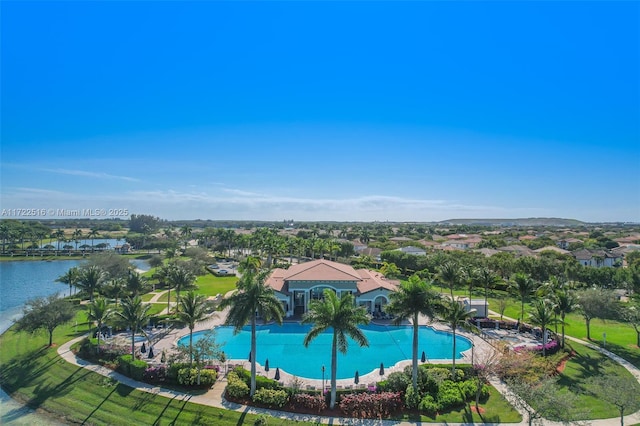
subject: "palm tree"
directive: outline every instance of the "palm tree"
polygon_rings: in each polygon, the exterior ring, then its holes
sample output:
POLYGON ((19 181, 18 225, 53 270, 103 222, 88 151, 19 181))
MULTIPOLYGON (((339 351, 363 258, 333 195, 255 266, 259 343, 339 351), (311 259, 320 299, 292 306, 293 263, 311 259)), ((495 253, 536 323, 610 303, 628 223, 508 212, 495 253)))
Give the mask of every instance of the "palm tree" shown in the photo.
POLYGON ((484 287, 485 316, 488 317, 488 301, 487 303, 488 295, 488 288, 496 285, 502 282, 502 279, 491 270, 485 267, 477 269, 475 274, 479 284, 484 287))
POLYGON ((245 273, 238 282, 238 291, 228 298, 224 299, 220 305, 221 309, 231 307, 224 323, 234 326, 236 333, 249 323, 251 327, 251 380, 250 393, 252 397, 256 390, 256 313, 266 321, 275 320, 278 324, 282 324, 284 312, 281 302, 277 298, 272 288, 265 285, 267 275, 266 271, 258 273, 245 273))
POLYGON ((450 300, 441 305, 441 310, 440 319, 451 327, 453 335, 452 354, 452 380, 456 379, 455 369, 456 351, 456 331, 459 327, 464 325, 469 318, 473 318, 476 310, 474 309, 467 311, 465 306, 453 300, 450 300))
POLYGON ((262 265, 261 259, 257 256, 247 256, 246 258, 239 262, 238 267, 238 271, 242 274, 247 273, 256 274, 260 269, 262 265))
POLYGON ((128 297, 122 300, 121 306, 120 310, 115 313, 122 323, 131 329, 131 351, 132 359, 135 359, 135 334, 139 331, 145 332, 143 329, 149 321, 151 316, 148 312, 152 305, 148 304, 143 304, 142 299, 138 296, 132 297, 134 298, 128 297))
POLYGON ((52 234, 52 238, 55 238, 57 241, 57 253, 60 249, 60 241, 63 240, 64 240, 65 235, 63 230, 62 229, 58 229, 52 234))
POLYGON ((141 276, 141 274, 135 271, 130 271, 126 283, 126 287, 129 292, 131 296, 139 295, 142 291, 146 282, 146 278, 141 276))
POLYGON ((444 282, 449 287, 452 301, 454 300, 454 296, 453 292, 455 288, 460 280, 461 272, 460 267, 456 264, 452 262, 445 262, 440 268, 439 274, 438 276, 440 281, 444 282))
POLYGON ((413 325, 412 369, 412 381, 413 387, 417 392, 418 364, 418 346, 419 316, 421 314, 426 316, 431 319, 435 316, 436 309, 441 298, 438 292, 432 290, 432 284, 421 279, 416 275, 412 275, 408 281, 402 282, 399 288, 394 292, 390 294, 391 302, 386 306, 386 311, 394 315, 394 324, 398 325, 403 321, 410 319, 413 325))
POLYGON ((192 231, 193 231, 192 227, 187 224, 186 224, 181 227, 180 231, 180 235, 184 238, 184 246, 185 250, 186 250, 188 243, 192 236, 192 231))
POLYGON ((93 302, 93 295, 100 287, 106 278, 107 275, 103 269, 95 265, 91 265, 81 271, 80 279, 77 284, 77 286, 86 291, 89 295, 89 300, 93 302))
POLYGON ((176 308, 179 312, 180 292, 182 289, 186 289, 192 286, 196 278, 191 272, 184 268, 178 265, 175 265, 169 269, 168 272, 167 278, 170 286, 175 288, 176 294, 176 301, 177 303, 176 308))
POLYGON ((73 238, 75 243, 75 248, 76 252, 78 249, 78 245, 80 238, 81 240, 82 234, 83 234, 81 229, 77 228, 76 228, 72 235, 73 238))
POLYGON ((123 278, 112 278, 101 287, 101 294, 105 295, 106 297, 114 299, 116 308, 117 308, 119 299, 125 294, 125 283, 123 278))
POLYGON ((363 324, 368 324, 369 320, 365 307, 355 307, 354 298, 350 293, 343 293, 340 299, 331 289, 324 289, 324 300, 314 300, 309 303, 309 310, 303 317, 303 323, 313 323, 312 329, 306 335, 303 344, 307 346, 317 337, 326 330, 332 328, 333 334, 331 360, 331 393, 330 408, 334 409, 336 400, 337 350, 346 355, 347 350, 347 337, 351 337, 359 346, 369 346, 368 340, 358 325, 363 324))
POLYGON ((189 340, 189 344, 190 364, 193 363, 193 332, 196 323, 204 320, 207 316, 207 302, 204 295, 198 294, 191 290, 180 300, 180 310, 178 314, 179 320, 187 324, 190 331, 189 340))
POLYGON ((520 320, 524 322, 524 303, 535 290, 535 283, 533 279, 527 274, 521 272, 517 272, 512 278, 510 285, 511 289, 520 297, 521 305, 521 313, 520 320))
POLYGON ((95 300, 87 305, 87 317, 88 321, 96 323, 97 329, 97 343, 96 352, 99 352, 101 330, 103 325, 111 318, 113 314, 113 310, 109 306, 108 301, 104 298, 100 297, 95 299, 95 300))
POLYGON ((94 241, 99 235, 99 234, 97 230, 98 229, 92 228, 88 234, 88 236, 92 241, 92 253, 93 251, 94 241))
POLYGON ((536 299, 532 305, 532 311, 529 315, 531 323, 541 328, 543 340, 543 356, 546 356, 546 331, 548 326, 556 324, 562 321, 554 317, 555 315, 552 303, 544 299, 536 299))
POLYGON ((560 316, 561 331, 562 335, 561 343, 561 347, 564 348, 565 344, 565 324, 566 326, 565 318, 566 314, 567 314, 578 308, 578 303, 573 291, 567 288, 562 288, 554 294, 554 305, 555 310, 560 316))
POLYGON ((64 274, 56 279, 56 281, 69 285, 69 296, 71 296, 72 287, 77 286, 81 278, 81 271, 76 267, 72 267, 64 274))

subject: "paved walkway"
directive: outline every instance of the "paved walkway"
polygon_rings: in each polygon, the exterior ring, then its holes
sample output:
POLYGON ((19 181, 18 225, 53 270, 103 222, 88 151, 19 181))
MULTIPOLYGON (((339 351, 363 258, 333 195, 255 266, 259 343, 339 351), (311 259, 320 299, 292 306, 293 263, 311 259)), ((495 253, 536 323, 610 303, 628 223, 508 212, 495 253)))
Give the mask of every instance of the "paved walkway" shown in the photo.
MULTIPOLYGON (((71 345, 85 337, 81 336, 60 346, 58 350, 59 355, 68 362, 85 368, 139 390, 167 397, 244 413, 266 414, 272 417, 285 418, 293 420, 335 425, 356 425, 405 426, 423 424, 419 422, 402 422, 386 420, 362 420, 347 418, 299 414, 251 407, 225 401, 223 394, 226 384, 226 378, 222 377, 208 392, 198 395, 192 395, 136 381, 105 367, 93 364, 79 358, 70 350, 71 345)), ((188 333, 188 329, 171 330, 164 338, 154 344, 155 355, 159 358, 163 349, 169 350, 174 347, 178 339, 188 333)), ((478 336, 460 333, 474 342, 474 349, 463 354, 467 362, 471 362, 471 355, 481 358, 488 356, 488 352, 494 349, 478 336)), ((578 343, 586 345, 618 361, 640 381, 640 371, 631 364, 611 353, 587 342, 571 338, 578 343)), ((218 312, 208 319, 198 324, 195 330, 211 329, 213 326, 221 324, 226 316, 224 312, 218 312)), ((491 380, 492 385, 517 407, 513 402, 518 398, 499 380, 491 380)), ((619 417, 607 419, 593 420, 586 423, 596 426, 617 426, 621 423, 619 417)), ((376 382, 381 377, 375 371, 364 375, 360 379, 362 383, 376 382)), ((390 368, 385 368, 386 374, 395 371, 400 371, 407 365, 412 364, 410 360, 401 362, 390 368)), ((320 380, 298 379, 303 385, 320 389, 322 385, 320 380)), ((625 424, 640 423, 640 411, 624 417, 625 424)), ((519 410, 523 417, 521 423, 506 423, 513 426, 524 426, 528 424, 526 412, 519 410)), ((266 372, 262 366, 257 364, 257 374, 265 376, 274 375, 273 370, 266 372)), ((354 384, 352 379, 337 380, 337 386, 347 387, 354 384)), ((288 383, 294 378, 281 369, 281 381, 288 383)), ((463 426, 469 423, 427 423, 431 425, 463 426)), ((241 364, 248 368, 250 364, 245 360, 235 362, 231 360, 228 364, 241 364)), ((558 426, 562 424, 545 420, 543 425, 558 426)), ((435 323, 431 325, 437 328, 446 329, 442 324, 435 323)), ((426 319, 422 318, 421 323, 426 323, 426 319)), ((441 361, 447 363, 451 361, 441 361)))

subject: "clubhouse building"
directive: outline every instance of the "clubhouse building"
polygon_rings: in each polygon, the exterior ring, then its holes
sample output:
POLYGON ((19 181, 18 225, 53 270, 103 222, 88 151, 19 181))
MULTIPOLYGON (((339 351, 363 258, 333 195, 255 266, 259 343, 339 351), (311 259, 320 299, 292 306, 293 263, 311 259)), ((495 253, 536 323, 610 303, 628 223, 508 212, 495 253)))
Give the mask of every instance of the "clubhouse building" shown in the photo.
POLYGON ((308 311, 309 301, 322 299, 324 290, 331 289, 340 297, 345 293, 353 294, 357 305, 365 307, 370 314, 376 316, 384 314, 384 308, 389 301, 389 294, 397 289, 400 281, 388 279, 378 272, 364 269, 355 269, 351 266, 323 259, 293 265, 287 269, 275 268, 268 278, 266 284, 275 290, 276 295, 282 303, 287 317, 298 316, 308 311))

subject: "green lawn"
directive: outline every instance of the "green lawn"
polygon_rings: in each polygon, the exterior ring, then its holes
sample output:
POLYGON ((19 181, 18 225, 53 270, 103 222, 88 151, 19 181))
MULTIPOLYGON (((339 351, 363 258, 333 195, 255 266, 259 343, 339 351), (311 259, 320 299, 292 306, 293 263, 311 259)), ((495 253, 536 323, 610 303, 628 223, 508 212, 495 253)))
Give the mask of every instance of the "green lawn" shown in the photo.
MULTIPOLYGON (((126 419, 126 423, 156 425, 166 424, 223 425, 253 425, 258 416, 189 403, 180 397, 170 399, 136 390, 84 369, 68 363, 59 357, 55 348, 46 348, 46 338, 41 335, 33 336, 9 331, 0 337, 0 379, 3 389, 13 397, 24 402, 33 409, 43 409, 71 423, 104 425, 121 424, 126 419)), ((58 345, 76 336, 73 332, 73 325, 56 331, 54 340, 58 345)), ((304 423, 278 419, 278 424, 287 426, 304 423)), ((84 322, 84 313, 78 322, 84 322)))
MULTIPOLYGON (((592 319, 590 327, 591 342, 602 347, 604 342, 603 333, 606 333, 606 349, 622 357, 640 369, 640 349, 636 345, 636 333, 632 326, 628 324, 611 320, 603 321, 599 319, 592 319)), ((586 325, 582 316, 579 313, 575 312, 567 315, 565 319, 565 335, 581 339, 586 341, 586 325)), ((512 297, 501 295, 508 300, 504 316, 512 318, 516 318, 520 317, 521 309, 520 301, 512 297)), ((497 312, 498 299, 494 297, 500 295, 494 294, 489 299, 489 309, 497 312)), ((525 319, 528 318, 528 312, 530 305, 525 302, 525 319)), ((481 298, 479 294, 474 294, 474 298, 481 298)), ((561 334, 561 327, 558 325, 558 333, 561 334)), ((461 295, 465 293, 460 292, 461 295)))
POLYGON ((196 282, 197 288, 196 292, 208 296, 215 296, 218 294, 224 295, 229 291, 236 289, 237 277, 217 277, 212 274, 208 273, 205 275, 198 277, 196 282))

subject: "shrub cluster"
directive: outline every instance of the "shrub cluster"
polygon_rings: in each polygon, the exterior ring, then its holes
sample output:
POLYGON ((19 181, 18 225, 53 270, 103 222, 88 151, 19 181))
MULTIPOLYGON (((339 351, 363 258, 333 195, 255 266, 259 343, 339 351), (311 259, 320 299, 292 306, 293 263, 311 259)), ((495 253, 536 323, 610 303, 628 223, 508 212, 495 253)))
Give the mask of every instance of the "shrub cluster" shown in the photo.
POLYGON ((302 408, 306 410, 321 412, 323 410, 327 407, 326 401, 322 394, 318 394, 298 393, 291 396, 291 401, 294 406, 302 408))
POLYGON ((269 407, 282 408, 289 400, 289 396, 285 390, 279 390, 273 389, 261 388, 256 391, 253 397, 253 401, 258 403, 263 404, 269 407))
POLYGON ((143 374, 143 380, 148 383, 156 383, 166 380, 167 370, 165 366, 151 366, 146 368, 143 374))
MULTIPOLYGON (((282 389, 282 386, 276 381, 272 379, 262 376, 256 375, 256 390, 264 388, 269 389, 282 389)), ((237 366, 233 371, 235 374, 249 386, 251 378, 250 372, 245 369, 241 366, 237 366)))
POLYGON ((356 393, 345 395, 341 398, 339 405, 341 410, 348 416, 358 418, 379 419, 386 417, 399 411, 403 408, 403 402, 400 392, 382 392, 380 393, 356 393))
POLYGON ((217 378, 217 372, 212 369, 202 369, 199 371, 195 368, 183 368, 178 370, 178 374, 177 378, 179 384, 186 386, 198 386, 208 388, 212 386, 216 382, 217 378), (198 381, 198 376, 199 378, 199 384, 198 381))
POLYGON ((227 380, 226 393, 230 398, 240 399, 244 398, 249 395, 250 388, 245 382, 245 381, 238 377, 237 373, 234 370, 227 375, 227 380))
POLYGON ((144 376, 145 370, 147 369, 147 365, 144 361, 136 359, 132 360, 132 356, 129 354, 123 355, 118 358, 118 362, 117 371, 118 371, 138 381, 142 381, 144 376))

